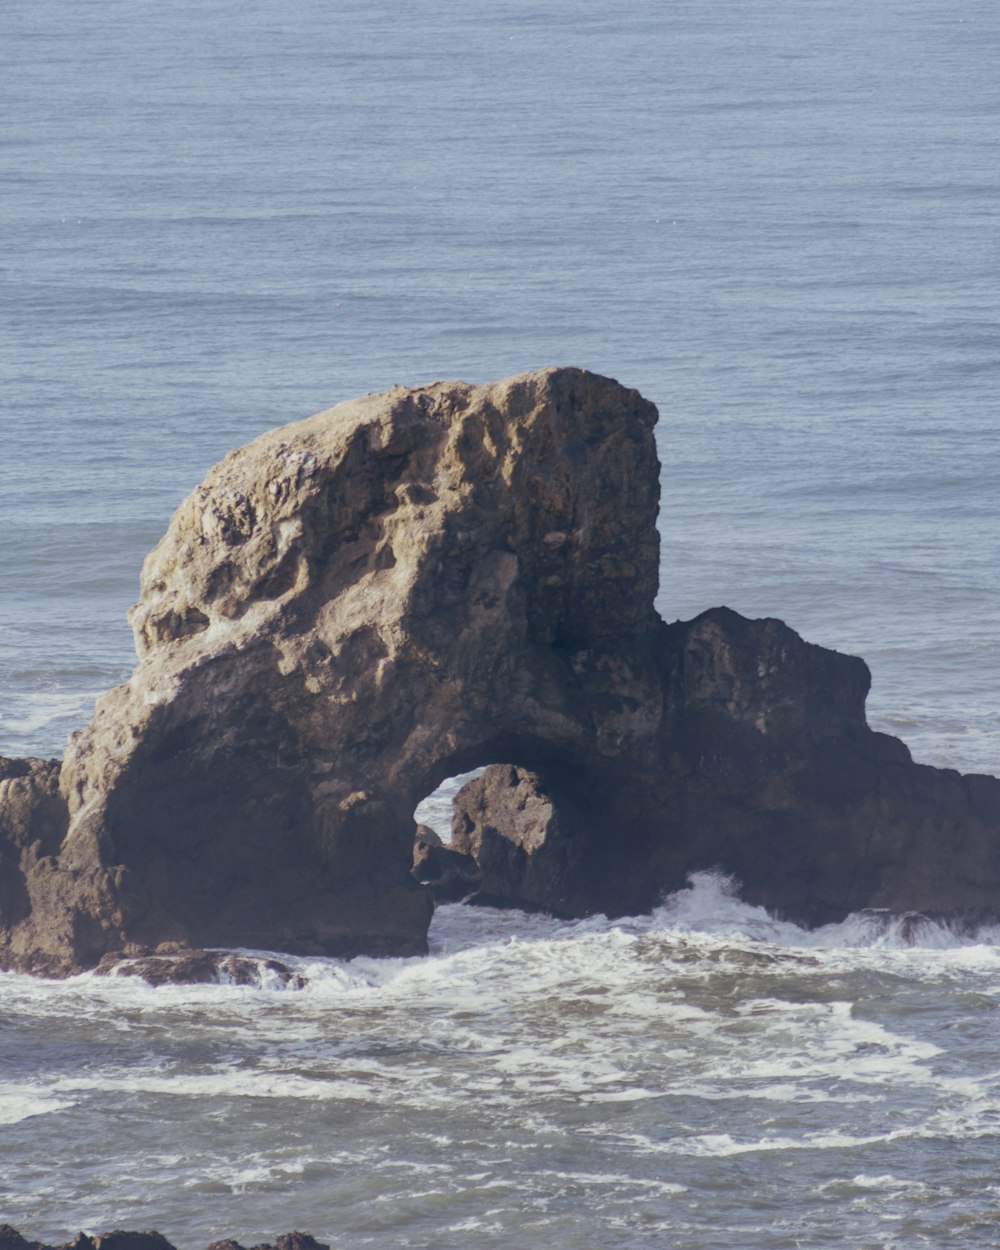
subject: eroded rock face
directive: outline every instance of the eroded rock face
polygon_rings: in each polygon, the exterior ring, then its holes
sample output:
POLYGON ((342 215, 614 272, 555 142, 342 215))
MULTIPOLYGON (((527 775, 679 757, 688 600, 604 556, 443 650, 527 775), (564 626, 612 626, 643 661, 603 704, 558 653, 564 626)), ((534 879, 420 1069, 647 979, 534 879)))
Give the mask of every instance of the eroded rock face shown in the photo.
POLYGON ((914 766, 903 744, 869 731, 863 714, 869 674, 861 661, 808 645, 779 621, 747 621, 723 608, 669 627, 656 616, 658 468, 653 440, 654 408, 634 391, 577 369, 550 369, 490 385, 439 384, 364 398, 269 433, 225 458, 181 506, 143 568, 141 598, 131 615, 140 661, 130 681, 99 700, 91 726, 73 737, 64 760, 0 763, 0 965, 58 974, 172 946, 200 976, 205 948, 238 947, 343 955, 423 952, 434 886, 442 897, 479 897, 571 915, 646 911, 695 870, 717 866, 743 879, 747 897, 813 923, 865 906, 993 916, 1000 914, 1000 782, 914 766), (418 881, 413 875, 413 807, 450 774, 498 764, 460 798, 455 848, 418 847, 418 881))
MULTIPOLYGON (((581 370, 553 369, 482 387, 446 383, 363 398, 265 435, 225 458, 181 506, 143 568, 141 598, 131 617, 141 660, 130 681, 99 700, 93 723, 71 740, 58 781, 64 809, 46 814, 45 872, 32 862, 3 916, 2 962, 52 971, 94 965, 107 953, 143 954, 165 940, 197 947, 242 946, 303 952, 400 954, 424 951, 432 900, 410 875, 413 809, 446 775, 505 757, 541 764, 552 757, 577 773, 608 766, 647 737, 659 714, 640 697, 649 685, 647 634, 656 627, 658 469, 652 433, 656 409, 635 392, 581 370)), ((8 859, 25 843, 28 816, 5 806, 2 816, 8 859)))

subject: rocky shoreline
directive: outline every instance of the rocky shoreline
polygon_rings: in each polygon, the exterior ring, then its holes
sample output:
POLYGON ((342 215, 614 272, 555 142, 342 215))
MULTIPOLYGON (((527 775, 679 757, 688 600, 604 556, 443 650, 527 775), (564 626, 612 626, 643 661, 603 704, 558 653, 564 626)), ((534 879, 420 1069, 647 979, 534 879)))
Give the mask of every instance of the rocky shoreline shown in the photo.
MULTIPOLYGON (((73 1239, 59 1246, 55 1246, 26 1238, 18 1230, 7 1224, 0 1224, 0 1250, 178 1250, 174 1245, 156 1231, 132 1231, 116 1230, 93 1236, 81 1232, 73 1239)), ((215 1240, 206 1250, 330 1250, 329 1245, 317 1241, 307 1233, 292 1232, 278 1236, 274 1243, 263 1243, 245 1248, 233 1239, 215 1240)))
POLYGON ((723 607, 671 625, 657 616, 659 467, 653 435, 657 409, 635 391, 579 369, 552 368, 479 387, 453 382, 365 397, 269 433, 227 456, 181 506, 143 568, 140 599, 130 615, 140 661, 129 682, 99 699, 91 726, 72 736, 63 760, 0 760, 0 967, 58 977, 94 967, 206 978, 256 976, 235 957, 205 952, 233 948, 338 956, 424 954, 435 898, 465 898, 570 917, 645 913, 699 870, 717 868, 741 881, 744 899, 811 926, 868 908, 933 913, 962 924, 1000 917, 1000 780, 915 765, 904 743, 869 729, 864 713, 870 678, 864 661, 808 644, 780 620, 748 620, 723 607), (413 810, 444 778, 486 765, 458 797, 450 848, 414 831, 413 810))

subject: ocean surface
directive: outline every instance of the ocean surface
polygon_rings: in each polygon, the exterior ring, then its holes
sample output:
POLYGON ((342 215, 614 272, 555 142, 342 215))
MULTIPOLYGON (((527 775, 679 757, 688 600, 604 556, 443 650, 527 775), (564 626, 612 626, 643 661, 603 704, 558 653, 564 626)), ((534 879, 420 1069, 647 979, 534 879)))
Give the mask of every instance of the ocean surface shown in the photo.
MULTIPOLYGON (((579 364, 639 389, 661 409, 661 614, 676 620, 723 602, 749 616, 780 616, 809 640, 864 656, 873 671, 870 723, 903 738, 922 762, 1000 773, 1000 8, 986 0, 585 0, 384 3, 380 0, 4 0, 0 31, 0 755, 58 755, 101 691, 127 677, 135 658, 125 619, 142 561, 177 504, 224 452, 264 430, 361 393, 444 378, 484 381, 548 364, 579 364)), ((1000 1246, 1000 929, 969 936, 871 914, 810 934, 741 903, 738 886, 706 871, 649 918, 572 923, 451 906, 438 910, 427 960, 298 960, 299 986, 152 988, 132 979, 83 977, 60 983, 0 974, 0 1218, 51 1241, 114 1227, 155 1227, 187 1250, 229 1233, 248 1244, 297 1226, 338 1247, 546 1250, 806 1250, 1000 1246)), ((446 825, 447 793, 429 809, 446 825)))

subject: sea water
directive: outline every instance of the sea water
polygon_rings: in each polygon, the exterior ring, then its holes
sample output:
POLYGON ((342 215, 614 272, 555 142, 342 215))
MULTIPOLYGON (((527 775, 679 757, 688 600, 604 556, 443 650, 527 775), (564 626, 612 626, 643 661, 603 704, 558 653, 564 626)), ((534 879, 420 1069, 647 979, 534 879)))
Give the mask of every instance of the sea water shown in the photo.
MULTIPOLYGON (((1000 772, 998 263, 1000 14, 984 0, 766 0, 492 3, 277 0, 7 0, 0 12, 0 279, 0 755, 58 755, 100 691, 126 678, 135 659, 124 618, 143 559, 181 498, 225 452, 265 429, 366 391, 451 377, 482 381, 550 363, 579 364, 638 388, 661 408, 661 613, 672 620, 723 602, 750 616, 779 615, 809 640, 865 656, 874 674, 869 718, 934 765, 1000 772)), ((191 1250, 224 1233, 255 1240, 297 1225, 340 1247, 793 1247, 995 1246, 1000 1240, 999 943, 993 930, 970 937, 873 914, 815 934, 781 924, 739 901, 738 886, 705 873, 650 918, 575 923, 442 907, 426 961, 296 961, 300 986, 150 988, 132 979, 0 977, 0 1219, 54 1240, 84 1228, 155 1227, 191 1250)))

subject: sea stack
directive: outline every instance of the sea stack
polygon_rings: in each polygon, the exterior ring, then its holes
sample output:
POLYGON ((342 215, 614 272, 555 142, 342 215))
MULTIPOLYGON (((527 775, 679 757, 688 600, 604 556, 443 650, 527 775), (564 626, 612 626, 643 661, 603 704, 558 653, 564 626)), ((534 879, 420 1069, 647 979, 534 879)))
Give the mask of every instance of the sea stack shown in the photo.
POLYGON ((657 617, 659 468, 653 437, 656 409, 635 391, 579 369, 551 368, 482 387, 450 382, 368 396, 266 434, 222 460, 181 506, 143 568, 140 600, 130 614, 140 660, 129 682, 99 699, 92 725, 74 736, 62 761, 0 761, 0 966, 56 975, 162 949, 238 947, 337 955, 422 953, 433 906, 430 889, 412 876, 414 807, 447 776, 481 765, 497 765, 459 802, 460 843, 488 900, 571 915, 646 911, 696 869, 718 867, 741 878, 746 897, 813 924, 868 906, 970 917, 1000 914, 1000 781, 914 766, 904 745, 868 729, 863 709, 870 679, 864 662, 807 644, 779 620, 748 621, 722 608, 671 626, 657 617))

